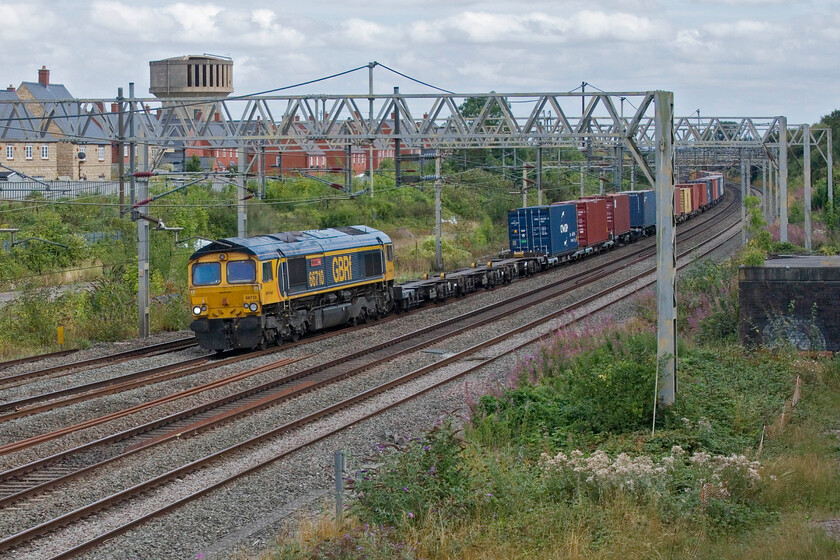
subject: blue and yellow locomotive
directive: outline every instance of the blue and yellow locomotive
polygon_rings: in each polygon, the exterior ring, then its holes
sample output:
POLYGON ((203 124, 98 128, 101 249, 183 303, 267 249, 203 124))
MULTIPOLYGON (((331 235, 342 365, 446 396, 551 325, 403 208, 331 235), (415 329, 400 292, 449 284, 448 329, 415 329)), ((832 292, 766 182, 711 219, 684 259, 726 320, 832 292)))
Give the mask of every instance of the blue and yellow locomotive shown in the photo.
POLYGON ((381 317, 393 308, 393 285, 394 277, 393 248, 390 238, 382 232, 365 225, 318 230, 286 232, 245 238, 237 237, 218 240, 196 251, 190 258, 189 269, 190 301, 194 318, 190 326, 202 348, 220 351, 238 348, 262 347, 288 339, 295 340, 304 333, 381 317))

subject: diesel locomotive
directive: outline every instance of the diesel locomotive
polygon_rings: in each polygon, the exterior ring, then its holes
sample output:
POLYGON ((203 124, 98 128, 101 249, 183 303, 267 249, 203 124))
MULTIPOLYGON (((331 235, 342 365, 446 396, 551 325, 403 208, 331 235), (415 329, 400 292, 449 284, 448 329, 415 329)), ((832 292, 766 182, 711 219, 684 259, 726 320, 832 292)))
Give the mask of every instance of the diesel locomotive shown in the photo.
POLYGON ((241 348, 250 349, 297 338, 304 333, 380 317, 391 309, 394 275, 392 240, 381 231, 360 225, 319 230, 286 232, 245 238, 239 237, 220 239, 196 251, 189 260, 189 294, 193 316, 190 328, 203 348, 220 351, 241 348))

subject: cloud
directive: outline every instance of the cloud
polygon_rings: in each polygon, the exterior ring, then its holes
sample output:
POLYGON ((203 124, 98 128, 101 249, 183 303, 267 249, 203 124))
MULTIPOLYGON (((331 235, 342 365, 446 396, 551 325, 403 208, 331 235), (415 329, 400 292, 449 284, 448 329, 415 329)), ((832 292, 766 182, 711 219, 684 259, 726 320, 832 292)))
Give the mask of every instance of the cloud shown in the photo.
POLYGON ((709 23, 702 26, 703 31, 710 36, 726 38, 732 40, 739 38, 747 38, 764 35, 770 37, 774 36, 781 31, 781 28, 768 22, 752 20, 740 20, 735 22, 719 22, 709 23))
POLYGON ((610 12, 595 10, 581 10, 565 16, 552 15, 542 12, 534 12, 526 14, 465 11, 443 19, 414 22, 406 31, 414 44, 439 44, 445 42, 455 42, 479 44, 558 44, 581 40, 649 41, 661 35, 664 26, 656 23, 649 18, 621 12, 610 12))

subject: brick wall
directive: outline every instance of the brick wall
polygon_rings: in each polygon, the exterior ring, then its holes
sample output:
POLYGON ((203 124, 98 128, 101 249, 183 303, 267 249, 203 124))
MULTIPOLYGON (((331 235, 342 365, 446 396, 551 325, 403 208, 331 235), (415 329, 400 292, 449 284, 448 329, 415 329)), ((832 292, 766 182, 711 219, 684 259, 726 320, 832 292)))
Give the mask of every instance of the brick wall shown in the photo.
POLYGON ((801 349, 839 351, 840 347, 840 298, 836 298, 840 290, 840 268, 834 266, 806 268, 805 267, 741 267, 739 274, 739 304, 740 308, 739 331, 742 344, 770 346, 788 342, 801 349))
POLYGON ((87 155, 81 166, 81 175, 89 180, 104 179, 111 179, 111 145, 104 145, 104 159, 99 161, 99 145, 88 145, 84 147, 67 142, 45 141, 19 142, 0 141, 0 162, 16 170, 31 176, 51 180, 55 180, 61 177, 76 180, 80 179, 78 153, 84 149, 87 155), (7 146, 12 146, 12 159, 7 158, 7 146), (47 149, 47 159, 42 158, 42 149, 45 145, 47 149), (31 146, 31 158, 26 158, 27 146, 31 146))

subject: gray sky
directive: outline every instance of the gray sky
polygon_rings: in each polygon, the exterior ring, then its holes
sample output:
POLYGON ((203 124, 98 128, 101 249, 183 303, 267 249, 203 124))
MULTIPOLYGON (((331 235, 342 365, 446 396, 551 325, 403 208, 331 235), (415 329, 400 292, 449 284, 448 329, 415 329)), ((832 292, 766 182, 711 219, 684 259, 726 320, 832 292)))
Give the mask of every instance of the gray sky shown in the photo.
MULTIPOLYGON (((699 108, 702 116, 788 116, 790 123, 814 122, 840 106, 840 0, 622 0, 488 0, 477 2, 458 0, 324 0, 308 2, 100 1, 0 0, 0 82, 4 86, 37 79, 37 69, 46 64, 53 82, 64 83, 76 97, 114 97, 117 88, 135 81, 138 95, 148 96, 149 61, 178 55, 209 53, 233 57, 236 94, 247 94, 310 80, 377 61, 408 75, 458 93, 499 92, 557 92, 573 90, 584 81, 606 91, 673 90, 676 115, 689 115, 699 108)), ((366 70, 289 93, 365 93, 368 86, 366 70)), ((431 91, 379 68, 375 75, 377 93, 389 93, 398 85, 405 94, 431 91)))

